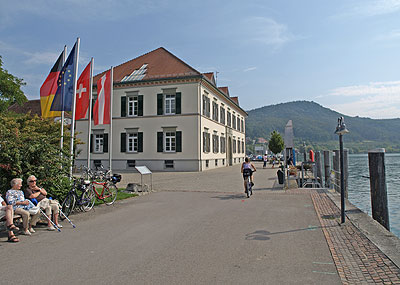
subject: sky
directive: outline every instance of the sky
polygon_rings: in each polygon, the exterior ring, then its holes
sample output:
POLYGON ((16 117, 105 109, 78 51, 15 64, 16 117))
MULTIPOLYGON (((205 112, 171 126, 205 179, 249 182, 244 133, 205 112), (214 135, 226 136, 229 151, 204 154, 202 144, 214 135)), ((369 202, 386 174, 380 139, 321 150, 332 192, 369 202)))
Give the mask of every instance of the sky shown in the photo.
POLYGON ((26 82, 23 90, 29 99, 39 99, 39 89, 65 45, 70 52, 78 36, 80 40, 79 74, 93 56, 96 74, 158 48, 163 47, 200 72, 216 72, 218 86, 228 86, 230 95, 239 97, 240 106, 247 111, 269 105, 300 100, 313 101, 346 115, 383 119, 400 117, 400 0, 245 0, 204 0, 200 1, 184 0, 60 0, 0 0, 0 51, 5 69, 26 82))

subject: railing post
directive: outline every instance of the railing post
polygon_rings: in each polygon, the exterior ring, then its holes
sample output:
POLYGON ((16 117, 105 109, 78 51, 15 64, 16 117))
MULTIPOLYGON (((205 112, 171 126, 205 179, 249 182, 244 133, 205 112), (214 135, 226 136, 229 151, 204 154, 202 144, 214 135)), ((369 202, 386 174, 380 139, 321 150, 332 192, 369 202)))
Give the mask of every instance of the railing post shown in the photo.
POLYGON ((316 172, 317 178, 322 188, 323 183, 322 176, 322 168, 321 153, 322 152, 318 151, 316 153, 316 172))
POLYGON ((385 149, 380 149, 372 150, 368 152, 369 167, 370 179, 371 203, 372 209, 372 217, 382 225, 388 230, 390 231, 390 227, 388 210, 387 189, 385 174, 385 163, 384 159, 385 149))
POLYGON ((330 188, 329 182, 330 174, 330 152, 328 151, 323 151, 324 161, 324 166, 325 182, 325 186, 326 188, 330 188))
POLYGON ((340 154, 339 150, 333 150, 333 170, 335 171, 335 175, 334 188, 336 192, 339 192, 340 188, 339 183, 340 180, 340 176, 339 172, 340 172, 339 166, 339 162, 340 154))

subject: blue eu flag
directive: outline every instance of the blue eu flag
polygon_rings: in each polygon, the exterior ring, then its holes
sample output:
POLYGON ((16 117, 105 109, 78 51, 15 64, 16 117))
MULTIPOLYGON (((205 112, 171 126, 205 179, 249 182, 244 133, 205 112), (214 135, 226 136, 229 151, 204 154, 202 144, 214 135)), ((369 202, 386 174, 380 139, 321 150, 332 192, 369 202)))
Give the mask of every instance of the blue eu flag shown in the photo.
POLYGON ((60 72, 57 83, 58 87, 51 106, 50 111, 72 111, 73 94, 74 78, 74 70, 75 54, 76 44, 75 44, 68 57, 63 67, 60 72))

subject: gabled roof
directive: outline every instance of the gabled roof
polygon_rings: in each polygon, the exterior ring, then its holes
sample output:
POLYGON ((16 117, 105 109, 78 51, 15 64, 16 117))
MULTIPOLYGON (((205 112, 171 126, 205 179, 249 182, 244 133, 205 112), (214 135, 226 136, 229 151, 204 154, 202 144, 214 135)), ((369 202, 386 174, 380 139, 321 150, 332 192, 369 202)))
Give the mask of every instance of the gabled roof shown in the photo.
POLYGON ((214 74, 213 72, 209 72, 207 73, 203 73, 204 76, 211 82, 216 86, 216 82, 215 79, 214 74))
MULTIPOLYGON (((202 74, 190 66, 162 47, 138 57, 124 63, 118 66, 114 67, 113 83, 138 81, 142 80, 155 79, 169 78, 191 76, 196 75, 200 76, 202 74)), ((105 71, 95 76, 93 81, 95 85, 98 79, 107 71, 105 71)))
POLYGON ((233 101, 239 106, 239 101, 237 96, 233 97, 231 97, 229 98, 233 101))
POLYGON ((31 115, 38 114, 36 115, 41 116, 41 110, 40 99, 36 100, 32 100, 25 102, 21 105, 15 103, 8 107, 8 110, 16 113, 23 114, 31 113, 31 115))
POLYGON ((227 86, 223 87, 218 87, 218 89, 219 89, 227 95, 229 96, 229 90, 227 86))

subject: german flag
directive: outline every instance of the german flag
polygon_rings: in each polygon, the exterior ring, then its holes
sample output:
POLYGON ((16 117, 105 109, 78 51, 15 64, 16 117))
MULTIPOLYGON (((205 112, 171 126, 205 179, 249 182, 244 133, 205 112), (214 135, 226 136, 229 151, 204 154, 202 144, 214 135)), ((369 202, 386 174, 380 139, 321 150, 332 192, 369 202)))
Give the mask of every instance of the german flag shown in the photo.
POLYGON ((60 55, 40 89, 40 95, 41 109, 42 117, 44 118, 61 116, 61 111, 50 111, 51 106, 58 86, 57 81, 61 70, 63 66, 64 50, 60 55))

